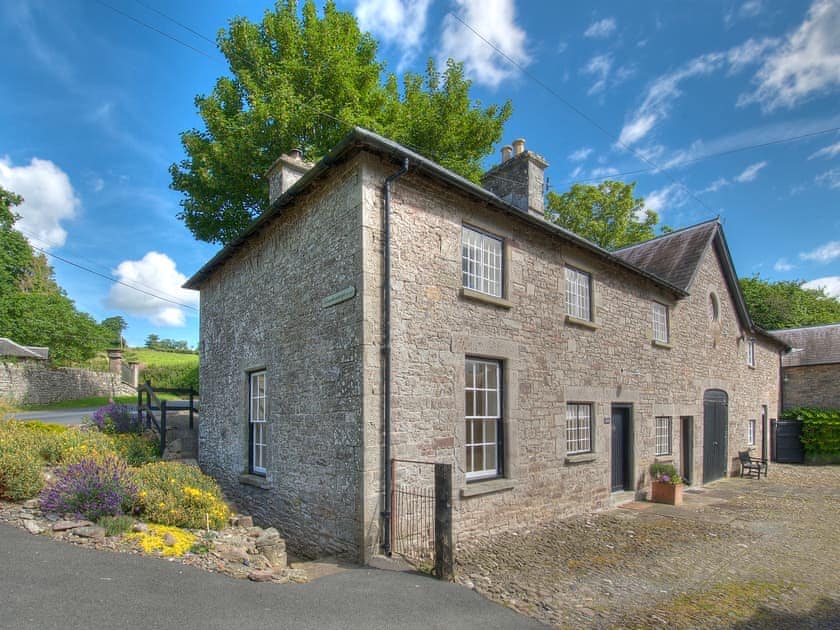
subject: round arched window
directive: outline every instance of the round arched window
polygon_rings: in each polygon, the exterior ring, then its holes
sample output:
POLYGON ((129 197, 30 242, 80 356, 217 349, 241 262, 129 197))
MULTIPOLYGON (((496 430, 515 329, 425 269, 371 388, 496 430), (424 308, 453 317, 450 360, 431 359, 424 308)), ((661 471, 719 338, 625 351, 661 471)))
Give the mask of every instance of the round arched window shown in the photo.
POLYGON ((712 322, 717 322, 719 319, 719 302, 716 294, 713 292, 709 294, 709 317, 712 322))

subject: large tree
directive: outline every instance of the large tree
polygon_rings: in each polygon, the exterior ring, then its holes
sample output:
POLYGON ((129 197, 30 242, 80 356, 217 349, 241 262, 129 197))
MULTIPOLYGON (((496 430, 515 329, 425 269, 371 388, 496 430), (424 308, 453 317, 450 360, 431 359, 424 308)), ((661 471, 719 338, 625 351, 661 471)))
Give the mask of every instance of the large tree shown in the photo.
POLYGON ((6 337, 24 345, 49 346, 51 359, 59 363, 69 363, 90 358, 102 347, 105 339, 104 330, 88 315, 78 311, 54 280, 53 272, 43 255, 35 255, 27 240, 13 227, 18 217, 12 209, 23 201, 21 197, 0 188, 0 337, 6 337))
POLYGON ((257 24, 238 16, 218 36, 218 43, 230 66, 230 76, 219 77, 210 96, 198 96, 195 101, 205 129, 191 129, 180 134, 187 159, 171 166, 172 188, 184 193, 179 216, 198 239, 227 244, 267 207, 268 188, 263 174, 279 155, 300 147, 308 160, 318 160, 349 132, 348 124, 365 127, 402 143, 477 182, 481 173, 480 162, 501 138, 502 129, 511 112, 511 104, 484 107, 469 97, 470 82, 465 80, 462 65, 450 61, 442 73, 429 61, 424 76, 408 73, 400 79, 392 74, 383 78, 384 64, 377 60, 377 42, 367 33, 362 33, 353 15, 337 9, 333 1, 327 1, 321 16, 312 0, 306 0, 300 8, 295 0, 280 0, 257 24))
POLYGON ((823 289, 808 289, 803 287, 804 281, 770 281, 755 275, 748 278, 740 278, 739 281, 752 319, 757 325, 770 330, 836 323, 840 323, 840 301, 826 294, 823 289))
POLYGON ((547 198, 546 218, 551 221, 607 249, 613 249, 651 239, 655 236, 654 228, 658 221, 658 214, 644 206, 644 198, 634 196, 635 183, 606 180, 597 185, 575 184, 567 192, 560 194, 549 192, 547 198))

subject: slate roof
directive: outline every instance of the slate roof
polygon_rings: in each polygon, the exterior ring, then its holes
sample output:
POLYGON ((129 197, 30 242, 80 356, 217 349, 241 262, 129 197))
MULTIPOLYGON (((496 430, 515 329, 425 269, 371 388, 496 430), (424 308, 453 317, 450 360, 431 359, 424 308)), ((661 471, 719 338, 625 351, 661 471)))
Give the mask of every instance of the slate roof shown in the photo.
POLYGON ((688 291, 707 247, 719 228, 719 221, 716 219, 670 233, 642 243, 618 249, 612 253, 632 264, 666 280, 684 290, 688 291))
POLYGON ((768 331, 774 336, 791 346, 792 350, 782 357, 782 366, 787 367, 840 363, 840 323, 828 325, 768 331))
POLYGON ((0 338, 0 356, 26 358, 44 360, 48 359, 48 348, 42 347, 23 346, 14 342, 7 338, 0 338))

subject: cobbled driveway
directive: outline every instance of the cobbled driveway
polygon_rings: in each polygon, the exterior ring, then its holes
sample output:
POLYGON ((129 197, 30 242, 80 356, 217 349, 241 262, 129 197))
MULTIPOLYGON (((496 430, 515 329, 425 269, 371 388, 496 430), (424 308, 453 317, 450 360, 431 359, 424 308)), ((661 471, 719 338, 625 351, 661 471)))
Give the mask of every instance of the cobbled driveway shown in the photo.
POLYGON ((557 627, 634 628, 638 627, 733 628, 840 628, 840 466, 811 467, 771 464, 769 479, 726 479, 686 493, 683 507, 636 503, 606 512, 484 538, 456 551, 458 581, 520 612, 557 627))

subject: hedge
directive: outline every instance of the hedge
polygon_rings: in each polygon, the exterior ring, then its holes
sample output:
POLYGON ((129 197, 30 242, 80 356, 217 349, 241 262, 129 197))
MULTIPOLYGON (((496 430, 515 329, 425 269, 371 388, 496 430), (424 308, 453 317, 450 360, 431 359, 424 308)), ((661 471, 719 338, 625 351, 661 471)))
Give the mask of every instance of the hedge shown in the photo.
POLYGON ((780 418, 788 420, 800 420, 802 424, 801 439, 806 456, 832 459, 840 457, 840 409, 834 409, 802 407, 786 410, 780 418))

